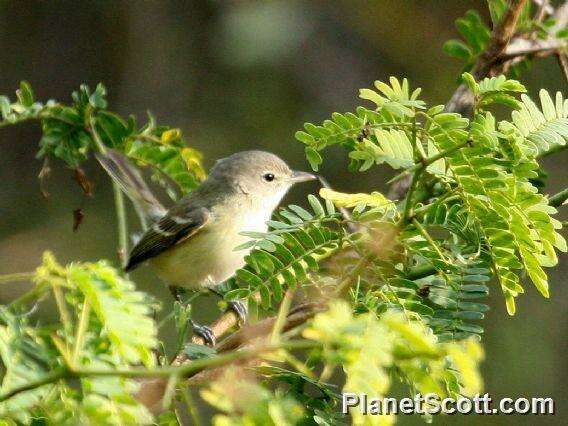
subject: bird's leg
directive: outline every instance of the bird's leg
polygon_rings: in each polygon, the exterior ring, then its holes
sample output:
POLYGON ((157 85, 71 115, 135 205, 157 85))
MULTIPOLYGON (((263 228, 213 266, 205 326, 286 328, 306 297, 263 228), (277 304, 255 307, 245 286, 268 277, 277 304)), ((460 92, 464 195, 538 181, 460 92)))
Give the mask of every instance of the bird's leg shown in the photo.
MULTIPOLYGON (((207 346, 214 346, 216 342, 216 339, 213 332, 211 328, 205 325, 201 325, 197 323, 190 318, 189 321, 191 325, 193 333, 203 338, 207 346)), ((187 292, 184 288, 176 286, 169 286, 170 291, 173 296, 175 300, 181 304, 185 304, 184 303, 181 296, 187 292)))
MULTIPOLYGON (((240 325, 246 324, 248 313, 248 309, 246 301, 238 300, 227 301, 228 309, 235 313, 238 319, 240 325)), ((209 288, 209 291, 224 300, 224 295, 217 290, 213 288, 209 288)))

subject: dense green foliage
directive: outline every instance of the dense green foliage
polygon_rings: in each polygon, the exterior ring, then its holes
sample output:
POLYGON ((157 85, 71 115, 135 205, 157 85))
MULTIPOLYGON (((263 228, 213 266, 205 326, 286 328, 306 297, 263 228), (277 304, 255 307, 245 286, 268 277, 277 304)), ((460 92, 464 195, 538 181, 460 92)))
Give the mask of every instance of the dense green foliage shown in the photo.
MULTIPOLYGON (((523 292, 519 270, 523 271, 546 298, 549 294, 547 278, 543 268, 557 264, 555 248, 566 251, 566 241, 557 231, 562 225, 550 216, 556 212, 530 180, 538 177, 537 157, 566 143, 568 136, 568 102, 557 92, 555 103, 546 91, 540 91, 541 109, 525 94, 519 101, 512 95, 526 90, 519 82, 501 76, 476 83, 468 73, 463 76, 476 97, 474 117, 470 120, 455 113, 444 113, 442 105, 426 109, 423 102, 417 99, 418 89, 410 94, 406 80, 401 83, 392 77, 390 86, 380 82, 375 83, 377 90, 361 90, 361 97, 372 101, 377 107, 372 110, 360 107, 355 114, 335 115, 320 126, 305 124, 306 131, 297 133, 297 138, 305 144, 308 159, 331 145, 338 144, 348 150, 352 168, 362 170, 384 162, 397 169, 402 168, 412 172, 415 184, 404 202, 404 213, 393 221, 404 228, 407 253, 406 269, 428 262, 445 277, 460 263, 474 263, 473 267, 493 274, 498 280, 505 295, 509 312, 515 313, 514 297, 523 292), (511 119, 497 122, 488 108, 499 103, 514 107, 511 119), (439 241, 429 236, 429 227, 441 226, 452 234, 450 241, 446 236, 439 241)), ((477 277, 482 283, 490 278, 477 277)))
POLYGON ((45 104, 35 101, 32 89, 27 82, 22 82, 17 93, 17 101, 12 103, 7 96, 0 96, 0 109, 4 125, 13 124, 28 120, 37 119, 41 120, 43 136, 40 141, 40 148, 37 158, 59 158, 71 167, 77 168, 86 160, 91 152, 97 152, 106 147, 121 151, 139 164, 153 166, 154 171, 153 178, 165 187, 174 200, 177 189, 185 193, 195 188, 205 175, 201 165, 201 155, 195 150, 187 146, 187 142, 182 139, 181 130, 157 125, 152 115, 144 126, 138 127, 135 117, 131 116, 126 120, 107 110, 106 89, 100 83, 93 92, 85 85, 72 94, 73 103, 69 105, 60 104, 54 101, 49 101, 45 104))
MULTIPOLYGON (((59 266, 51 254, 46 253, 43 264, 37 271, 34 277, 36 296, 42 298, 48 293, 53 294, 61 320, 47 327, 34 327, 17 307, 2 307, 0 333, 0 354, 4 371, 2 391, 51 377, 64 377, 68 368, 79 369, 106 370, 140 364, 151 367, 156 363, 151 351, 157 345, 157 329, 151 317, 153 303, 146 294, 136 291, 133 283, 124 279, 110 266, 103 261, 93 264, 71 264, 66 267, 59 266)), ((118 424, 150 421, 151 414, 132 397, 138 385, 132 379, 94 374, 80 378, 76 387, 63 381, 49 386, 43 386, 17 395, 0 404, 0 415, 25 423, 36 417, 48 417, 53 424, 86 424, 95 423, 118 424)))
MULTIPOLYGON (((254 334, 238 349, 209 348, 187 342, 188 320, 196 306, 175 304, 173 314, 179 337, 176 349, 159 342, 153 311, 161 307, 108 262, 60 264, 47 252, 40 267, 28 277, 35 285, 20 298, 0 308, 0 350, 2 381, 0 388, 0 423, 83 424, 180 424, 181 403, 196 420, 195 394, 216 409, 215 425, 310 424, 330 425, 349 421, 338 409, 340 391, 386 396, 396 381, 405 385, 410 394, 434 392, 441 396, 472 396, 483 388, 478 366, 483 357, 481 338, 489 288, 501 288, 509 314, 515 314, 515 300, 529 283, 545 297, 551 296, 546 269, 557 265, 557 252, 567 248, 548 195, 544 195, 539 159, 566 146, 568 139, 568 99, 542 90, 536 103, 520 82, 501 76, 476 81, 467 71, 461 76, 475 97, 472 117, 444 111, 444 105, 428 105, 405 79, 391 78, 359 93, 366 105, 346 113, 336 113, 319 125, 308 123, 295 136, 305 146, 306 158, 315 171, 324 163, 327 147, 338 146, 345 150, 353 174, 387 166, 398 172, 392 182, 412 178, 404 199, 390 200, 379 192, 344 194, 326 188, 308 198, 305 208, 293 204, 276 213, 266 233, 244 232, 251 239, 235 250, 250 249, 245 265, 222 287, 226 300, 243 299, 248 303, 253 325, 269 316, 275 317, 268 334, 254 334), (155 406, 146 406, 135 396, 146 384, 139 377, 162 378, 165 389, 155 406), (283 322, 297 303, 318 301, 321 309, 287 331, 283 322), (35 310, 56 307, 58 317, 47 323, 35 323, 35 310), (181 365, 170 362, 180 351, 191 360, 181 365), (227 367, 211 371, 205 382, 198 382, 200 372, 214 367, 227 367), (236 361, 253 361, 245 369, 226 365, 236 361)), ((42 132, 38 157, 59 159, 76 169, 94 153, 114 148, 141 166, 151 166, 155 180, 166 188, 173 199, 192 190, 204 177, 199 153, 186 146, 179 130, 158 126, 150 115, 148 123, 140 128, 132 116, 126 120, 107 110, 106 91, 101 84, 92 92, 85 86, 73 94, 71 104, 36 102, 30 85, 22 83, 14 102, 0 96, 1 127, 29 120, 40 120, 42 132)), ((487 45, 491 32, 473 11, 457 23, 467 43, 447 43, 446 51, 465 60, 468 71, 487 45)), ((354 424, 388 424, 395 420, 388 416, 364 417, 354 410, 350 416, 354 424)), ((491 1, 491 14, 496 23, 503 14, 504 1, 491 1)), ((530 11, 523 11, 520 28, 531 28, 530 11)), ((119 224, 123 206, 117 196, 119 224)), ((23 278, 7 275, 2 281, 23 278)))

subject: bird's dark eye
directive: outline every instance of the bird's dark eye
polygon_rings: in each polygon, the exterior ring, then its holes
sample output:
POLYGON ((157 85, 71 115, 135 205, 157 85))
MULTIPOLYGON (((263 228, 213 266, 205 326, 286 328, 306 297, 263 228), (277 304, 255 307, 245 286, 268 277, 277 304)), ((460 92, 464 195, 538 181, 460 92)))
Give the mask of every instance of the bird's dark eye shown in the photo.
POLYGON ((268 182, 272 182, 275 178, 274 174, 272 173, 267 173, 263 175, 263 179, 268 182))

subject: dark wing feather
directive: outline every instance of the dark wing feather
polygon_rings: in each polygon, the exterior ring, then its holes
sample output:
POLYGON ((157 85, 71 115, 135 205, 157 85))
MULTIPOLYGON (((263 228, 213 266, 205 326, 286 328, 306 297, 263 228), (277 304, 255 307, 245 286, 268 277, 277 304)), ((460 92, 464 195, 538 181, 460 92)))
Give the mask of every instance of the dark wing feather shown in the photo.
POLYGON ((154 195, 140 174, 137 168, 130 163, 125 156, 111 149, 107 149, 105 153, 95 155, 98 161, 111 177, 121 188, 130 199, 143 216, 155 221, 163 217, 167 211, 154 195))
POLYGON ((129 271, 133 269, 141 263, 162 253, 178 243, 196 234, 207 222, 210 216, 210 212, 205 208, 200 208, 188 209, 178 205, 173 208, 161 219, 150 227, 131 251, 125 271, 129 271))

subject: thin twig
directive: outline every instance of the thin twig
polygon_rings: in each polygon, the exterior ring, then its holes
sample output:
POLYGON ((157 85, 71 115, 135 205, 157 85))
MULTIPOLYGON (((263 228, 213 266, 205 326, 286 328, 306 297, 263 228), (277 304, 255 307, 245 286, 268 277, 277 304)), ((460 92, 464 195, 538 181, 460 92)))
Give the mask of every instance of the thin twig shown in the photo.
POLYGON ((432 164, 437 161, 448 156, 453 153, 466 146, 471 144, 473 142, 469 139, 465 139, 452 147, 442 151, 417 163, 407 169, 403 172, 391 179, 388 183, 394 183, 407 177, 409 177, 416 171, 425 169, 432 164))
POLYGON ((81 314, 75 338, 75 341, 72 358, 72 365, 76 367, 82 349, 89 321, 90 303, 86 300, 85 300, 81 314))
POLYGON ((62 355, 63 359, 67 365, 71 365, 72 360, 72 356, 69 350, 68 341, 63 342, 63 341, 55 332, 51 332, 50 337, 54 345, 61 355, 62 355))
MULTIPOLYGON (((499 64, 499 60, 514 34, 518 18, 527 0, 512 0, 504 14, 502 20, 494 29, 485 51, 479 56, 477 61, 472 70, 472 73, 476 80, 480 80, 490 75, 499 64)), ((454 112, 469 113, 473 104, 473 96, 471 92, 465 84, 461 84, 455 92, 446 106, 447 111, 454 112)))
POLYGON ((169 377, 167 382, 163 398, 162 399, 162 410, 168 410, 171 405, 176 392, 176 388, 179 380, 179 375, 174 374, 169 377))
MULTIPOLYGON (((224 340, 218 344, 216 348, 217 352, 227 352, 235 349, 250 341, 252 336, 259 337, 268 335, 274 327, 276 321, 276 317, 269 317, 255 324, 247 326, 230 335, 224 340)), ((305 323, 317 313, 325 310, 328 303, 324 300, 317 302, 303 303, 291 309, 282 328, 283 333, 305 323)))
POLYGON ((282 332, 284 326, 290 309, 294 294, 294 289, 288 289, 285 294, 279 308, 278 314, 275 321, 274 326, 272 330, 271 339, 270 338, 271 343, 276 343, 280 340, 280 336, 282 332))
POLYGON ((411 214, 412 203, 412 199, 420 178, 424 169, 419 167, 413 174, 410 186, 407 192, 405 201, 403 214, 400 221, 401 224, 405 224, 409 221, 411 214))
MULTIPOLYGON (((536 39, 528 40, 522 37, 513 37, 515 32, 518 19, 527 0, 512 0, 504 14, 501 21, 493 30, 485 51, 479 56, 472 70, 472 74, 477 81, 496 73, 500 70, 505 71, 513 64, 532 54, 548 55, 554 53, 558 48, 559 43, 565 45, 564 41, 545 41, 536 39)), ((474 101, 473 95, 467 85, 464 83, 459 85, 446 105, 446 112, 456 112, 466 115, 471 114, 474 101)), ((392 185, 388 195, 389 199, 400 199, 406 195, 411 183, 411 174, 406 172, 391 180, 392 185)), ((552 34, 565 26, 568 21, 568 0, 558 8, 554 14, 556 21, 555 27, 550 30, 552 34)))
POLYGON ((501 55, 505 50, 512 38, 515 32, 518 20, 523 9, 528 0, 511 0, 508 7, 503 16, 500 22, 493 30, 488 46, 480 56, 474 68, 472 73, 477 80, 489 75, 498 61, 501 55))
POLYGON ((400 221, 401 224, 405 224, 409 219, 411 213, 412 203, 413 196, 423 171, 426 166, 424 166, 425 159, 422 155, 418 149, 417 142, 416 127, 417 129, 416 118, 416 114, 413 120, 412 137, 412 141, 413 155, 414 161, 418 164, 422 164, 423 167, 416 169, 413 174, 409 189, 407 192, 405 201, 403 214, 400 221))
POLYGON ((69 366, 48 374, 42 378, 13 388, 0 396, 0 403, 22 392, 34 389, 64 379, 74 379, 84 377, 121 377, 126 378, 149 377, 164 377, 168 378, 174 375, 181 377, 188 378, 205 369, 218 367, 229 364, 235 361, 254 358, 264 353, 271 352, 282 349, 290 350, 297 349, 308 349, 318 347, 319 342, 308 340, 296 340, 251 347, 237 351, 233 351, 213 357, 195 360, 191 363, 180 366, 163 367, 150 369, 141 368, 123 369, 125 368, 108 369, 86 368, 73 369, 69 366))
POLYGON ((51 110, 61 107, 61 104, 53 104, 49 106, 44 106, 44 108, 36 113, 24 116, 17 117, 16 119, 10 120, 6 120, 0 121, 0 129, 6 127, 7 127, 34 120, 53 119, 68 124, 73 125, 77 124, 74 122, 66 119, 60 115, 57 114, 53 115, 51 110))
POLYGON ((56 303, 60 316, 61 321, 64 327, 65 332, 69 334, 72 330, 72 322, 71 317, 68 311, 64 295, 59 285, 53 282, 52 289, 56 303))
POLYGON ((549 4, 549 0, 539 0, 537 1, 533 0, 533 1, 536 5, 537 3, 538 9, 537 13, 534 18, 537 23, 541 23, 544 19, 547 14, 550 14, 554 12, 554 10, 549 4))
POLYGON ((566 188, 551 197, 550 197, 548 201, 548 204, 553 207, 559 207, 565 204, 566 204, 566 200, 568 199, 568 188, 566 188))
POLYGON ((55 383, 62 379, 66 378, 68 375, 68 371, 65 369, 60 369, 49 373, 40 379, 34 381, 30 381, 22 385, 13 388, 9 391, 1 395, 0 396, 0 403, 20 393, 38 388, 42 386, 55 383))
POLYGON ((419 221, 414 218, 412 220, 412 224, 417 228, 420 233, 426 240, 430 245, 436 252, 441 259, 442 260, 446 263, 448 262, 444 255, 438 246, 438 245, 423 226, 421 225, 419 221))
POLYGON ((558 51, 556 55, 560 66, 564 76, 567 82, 568 82, 568 60, 566 55, 564 52, 558 51))
MULTIPOLYGON (((124 196, 118 184, 113 180, 113 187, 115 207, 115 211, 117 218, 118 240, 118 255, 122 266, 126 265, 128 249, 128 231, 124 196)), ((96 128, 95 118, 91 116, 89 121, 89 125, 87 129, 100 153, 103 154, 106 152, 106 148, 96 128)))
POLYGON ((118 255, 122 266, 125 268, 128 256, 128 229, 124 198, 124 194, 118 185, 113 182, 115 209, 117 219, 118 235, 118 255))
POLYGON ((35 272, 21 272, 23 273, 18 273, 6 274, 0 275, 0 284, 2 283, 17 282, 24 281, 28 281, 32 280, 35 274, 35 272))
POLYGON ((47 292, 48 292, 51 286, 49 282, 44 281, 34 286, 30 291, 29 291, 24 294, 12 302, 11 302, 10 306, 14 309, 24 305, 35 299, 39 299, 47 292))
POLYGON ((544 40, 538 39, 535 40, 522 38, 515 38, 504 51, 501 57, 504 60, 508 60, 515 59, 514 63, 522 61, 527 56, 531 55, 546 56, 556 52, 559 49, 565 48, 567 45, 566 41, 553 38, 544 40))

